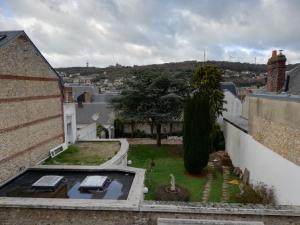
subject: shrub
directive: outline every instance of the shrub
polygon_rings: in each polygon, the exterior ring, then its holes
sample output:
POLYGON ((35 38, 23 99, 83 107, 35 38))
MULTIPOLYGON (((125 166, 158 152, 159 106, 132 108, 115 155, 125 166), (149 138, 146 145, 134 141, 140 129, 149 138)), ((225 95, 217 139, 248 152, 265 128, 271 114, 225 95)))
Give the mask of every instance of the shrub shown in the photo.
POLYGON ((237 201, 241 203, 248 204, 250 203, 255 204, 262 204, 266 205, 267 204, 271 204, 275 205, 276 204, 274 190, 271 188, 269 188, 265 185, 261 183, 252 188, 252 187, 248 185, 244 185, 242 194, 239 194, 236 198, 237 201))
POLYGON ((101 134, 104 130, 105 134, 105 138, 108 138, 109 137, 109 133, 107 129, 99 123, 97 123, 97 129, 96 127, 97 131, 97 137, 101 137, 101 134))
POLYGON ((195 95, 194 97, 186 100, 184 115, 184 133, 183 137, 184 151, 184 164, 187 171, 191 173, 200 173, 205 166, 207 165, 209 156, 210 136, 210 130, 211 126, 210 119, 209 106, 208 99, 200 95, 195 95))
POLYGON ((223 133, 223 132, 218 124, 215 124, 212 133, 211 131, 212 138, 211 136, 212 140, 212 147, 214 151, 225 150, 225 139, 223 133))

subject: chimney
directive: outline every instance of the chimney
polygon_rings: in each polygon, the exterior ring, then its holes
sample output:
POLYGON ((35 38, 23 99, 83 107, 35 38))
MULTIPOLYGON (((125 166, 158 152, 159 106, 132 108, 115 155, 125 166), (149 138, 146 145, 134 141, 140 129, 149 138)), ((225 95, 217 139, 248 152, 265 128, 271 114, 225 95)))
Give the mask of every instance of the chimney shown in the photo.
POLYGON ((286 65, 286 59, 285 55, 282 54, 282 50, 278 50, 281 52, 278 55, 276 50, 272 50, 272 56, 268 61, 268 66, 267 85, 267 90, 270 92, 279 92, 284 86, 285 79, 286 65))
POLYGON ((67 103, 74 102, 74 100, 72 94, 72 89, 73 88, 69 87, 64 86, 63 88, 64 98, 64 102, 67 103))

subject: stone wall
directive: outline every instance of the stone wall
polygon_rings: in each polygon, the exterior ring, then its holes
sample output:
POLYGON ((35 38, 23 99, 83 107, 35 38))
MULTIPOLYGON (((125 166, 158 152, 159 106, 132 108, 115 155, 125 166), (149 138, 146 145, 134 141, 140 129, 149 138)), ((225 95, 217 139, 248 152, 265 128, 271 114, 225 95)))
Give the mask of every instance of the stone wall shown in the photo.
POLYGON ((16 39, 0 47, 0 183, 10 178, 30 166, 34 165, 43 159, 48 156, 48 151, 64 142, 63 117, 62 98, 59 80, 57 76, 51 67, 40 54, 24 33, 16 39))
POLYGON ((261 221, 266 225, 300 225, 299 209, 284 212, 284 210, 265 209, 261 205, 258 209, 252 208, 248 209, 231 207, 224 207, 220 206, 219 208, 213 206, 193 207, 187 207, 183 206, 180 210, 180 206, 163 204, 159 206, 147 205, 147 203, 138 210, 128 210, 124 209, 108 210, 95 208, 92 210, 65 209, 33 208, 19 208, 15 207, 9 208, 1 208, 0 213, 0 220, 2 225, 30 225, 34 224, 57 225, 66 225, 70 224, 75 225, 120 225, 157 225, 157 218, 166 218, 197 219, 237 221, 261 221))
POLYGON ((270 98, 262 96, 251 96, 249 104, 249 132, 253 137, 256 140, 278 154, 299 166, 300 166, 300 102, 289 98, 270 98))
MULTIPOLYGON (((138 130, 143 132, 146 134, 150 135, 151 133, 151 128, 150 124, 146 123, 138 123, 134 125, 134 130, 137 131, 139 131, 138 130)), ((181 122, 174 122, 172 126, 172 133, 181 133, 183 130, 183 123, 181 122)), ((161 130, 162 134, 167 134, 167 136, 170 132, 170 124, 162 124, 161 130)), ((133 133, 132 132, 131 125, 126 123, 124 125, 124 133, 129 134, 133 133)), ((156 134, 156 126, 154 125, 153 129, 153 133, 156 134)))

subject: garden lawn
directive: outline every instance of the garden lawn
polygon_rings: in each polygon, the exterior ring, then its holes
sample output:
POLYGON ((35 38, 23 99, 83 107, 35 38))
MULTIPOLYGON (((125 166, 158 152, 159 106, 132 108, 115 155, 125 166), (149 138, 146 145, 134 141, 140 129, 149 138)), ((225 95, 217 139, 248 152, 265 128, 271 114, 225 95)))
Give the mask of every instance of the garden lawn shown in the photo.
POLYGON ((190 201, 201 201, 203 192, 207 179, 205 178, 193 177, 186 174, 182 157, 182 146, 176 145, 165 145, 158 147, 155 145, 131 145, 129 150, 128 159, 132 160, 132 166, 147 169, 146 176, 145 184, 149 189, 149 193, 144 195, 146 200, 156 200, 155 189, 158 186, 168 184, 170 183, 170 174, 174 174, 176 181, 176 185, 178 185, 186 188, 191 192, 190 201), (151 164, 152 158, 155 165, 151 172, 151 164))
POLYGON ((49 158, 43 163, 49 165, 99 165, 113 157, 117 153, 120 148, 120 142, 79 142, 79 143, 71 146, 66 150, 57 156, 53 158, 49 158))

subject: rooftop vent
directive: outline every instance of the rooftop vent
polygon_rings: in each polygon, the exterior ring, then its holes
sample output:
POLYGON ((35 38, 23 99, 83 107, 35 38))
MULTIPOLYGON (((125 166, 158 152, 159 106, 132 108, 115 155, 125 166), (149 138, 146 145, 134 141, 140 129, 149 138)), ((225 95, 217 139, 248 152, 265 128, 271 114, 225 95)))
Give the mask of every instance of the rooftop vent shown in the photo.
POLYGON ((51 158, 53 158, 65 150, 62 148, 64 147, 60 146, 59 147, 52 149, 49 151, 50 153, 51 158))
POLYGON ((63 179, 65 177, 61 176, 51 175, 47 175, 42 177, 33 184, 32 183, 32 187, 37 188, 54 189, 56 188, 63 179))
POLYGON ((88 176, 81 182, 80 186, 80 190, 85 191, 85 190, 89 190, 93 189, 93 190, 97 189, 99 190, 103 190, 105 185, 108 181, 109 180, 107 176, 88 176))

